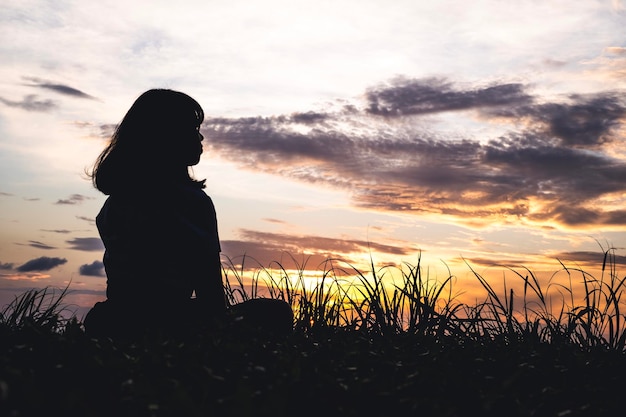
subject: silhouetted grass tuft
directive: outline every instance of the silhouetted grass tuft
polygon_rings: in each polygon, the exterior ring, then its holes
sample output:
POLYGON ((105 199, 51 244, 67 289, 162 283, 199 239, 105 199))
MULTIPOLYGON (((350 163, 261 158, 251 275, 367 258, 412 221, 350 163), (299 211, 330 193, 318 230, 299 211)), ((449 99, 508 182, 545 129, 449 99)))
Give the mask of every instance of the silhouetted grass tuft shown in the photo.
POLYGON ((11 330, 19 330, 25 327, 36 328, 45 331, 55 332, 63 330, 67 324, 71 321, 73 315, 70 309, 63 301, 68 292, 69 285, 62 289, 56 289, 51 287, 47 287, 42 289, 32 289, 18 296, 0 311, 0 325, 11 330))

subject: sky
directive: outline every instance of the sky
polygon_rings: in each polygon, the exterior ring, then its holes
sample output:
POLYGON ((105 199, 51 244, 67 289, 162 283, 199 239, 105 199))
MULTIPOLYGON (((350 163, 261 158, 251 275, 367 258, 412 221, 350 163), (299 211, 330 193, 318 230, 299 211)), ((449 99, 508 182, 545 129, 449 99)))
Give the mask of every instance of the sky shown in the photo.
POLYGON ((371 259, 377 266, 421 263, 434 280, 454 275, 458 291, 478 299, 472 269, 497 281, 511 268, 529 268, 550 278, 563 264, 597 273, 604 250, 612 249, 618 269, 626 264, 626 4, 620 0, 516 1, 320 0, 206 1, 77 1, 5 0, 0 5, 0 306, 29 288, 70 286, 73 304, 83 309, 104 298, 106 279, 101 263, 103 251, 94 220, 105 199, 84 175, 133 101, 148 88, 171 88, 192 95, 207 114, 202 127, 205 152, 193 175, 207 179, 207 191, 216 205, 225 266, 243 264, 248 268, 283 266, 318 271, 329 258, 366 270, 371 259))

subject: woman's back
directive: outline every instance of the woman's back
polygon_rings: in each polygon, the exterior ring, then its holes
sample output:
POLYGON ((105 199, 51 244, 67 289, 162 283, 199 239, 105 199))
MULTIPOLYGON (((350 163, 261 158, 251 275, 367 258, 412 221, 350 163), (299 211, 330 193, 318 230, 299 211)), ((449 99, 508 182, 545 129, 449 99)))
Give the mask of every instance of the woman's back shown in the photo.
MULTIPOLYGON (((197 289, 200 280, 207 280, 216 271, 208 269, 208 258, 219 257, 220 249, 215 209, 210 197, 194 185, 182 183, 165 183, 157 189, 138 190, 134 193, 123 193, 112 195, 108 198, 97 217, 97 226, 105 246, 104 262, 107 275, 107 297, 112 300, 126 302, 161 302, 163 298, 170 300, 191 297, 193 291, 197 289)), ((211 277, 221 281, 222 277, 211 277)))

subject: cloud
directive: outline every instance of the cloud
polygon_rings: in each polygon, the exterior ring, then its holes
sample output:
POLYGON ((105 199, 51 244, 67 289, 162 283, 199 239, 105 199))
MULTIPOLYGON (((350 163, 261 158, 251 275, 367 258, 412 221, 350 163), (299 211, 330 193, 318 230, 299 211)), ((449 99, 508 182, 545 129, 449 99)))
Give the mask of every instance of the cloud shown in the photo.
POLYGON ((6 263, 0 262, 0 270, 9 270, 13 269, 14 264, 12 263, 6 263))
POLYGON ((70 249, 85 251, 100 251, 104 250, 103 244, 100 238, 94 237, 87 237, 85 238, 76 238, 66 241, 70 245, 70 249))
POLYGON ((325 253, 345 253, 356 252, 361 253, 370 249, 381 252, 398 255, 405 255, 413 252, 405 247, 400 247, 388 245, 384 245, 360 240, 353 240, 337 239, 315 236, 298 236, 263 232, 244 229, 239 231, 246 240, 256 241, 289 248, 299 252, 304 248, 325 253))
MULTIPOLYGON (((241 263, 243 255, 263 266, 267 266, 280 262, 285 269, 298 269, 305 260, 309 267, 322 265, 329 259, 342 259, 343 262, 356 263, 349 258, 349 254, 366 254, 372 251, 398 255, 407 255, 412 254, 417 250, 406 246, 393 246, 358 240, 346 239, 335 239, 317 236, 300 236, 276 233, 261 232, 242 228, 239 232, 243 240, 225 240, 221 242, 222 252, 225 256, 235 259, 241 263)), ((250 265, 254 267, 259 265, 250 265)))
POLYGON ((591 70, 591 74, 602 79, 608 79, 614 81, 618 84, 621 83, 626 75, 626 47, 618 46, 611 46, 605 48, 600 56, 584 62, 591 70))
POLYGON ((102 277, 106 276, 104 269, 104 264, 100 261, 97 260, 89 264, 80 265, 79 270, 80 275, 89 276, 102 277))
POLYGON ((608 47, 604 50, 608 53, 616 55, 626 55, 626 47, 608 47))
POLYGON ((92 197, 88 197, 80 194, 73 194, 66 199, 60 199, 54 204, 61 205, 74 205, 81 204, 83 201, 93 199, 92 197))
POLYGON ((542 63, 546 66, 552 68, 559 68, 563 67, 567 65, 566 61, 557 60, 550 58, 546 58, 548 59, 544 59, 542 63))
MULTIPOLYGON (((288 270, 295 270, 302 269, 306 265, 307 269, 313 269, 325 264, 331 257, 316 253, 304 253, 300 252, 296 253, 286 251, 283 246, 271 246, 263 245, 258 242, 249 242, 238 240, 224 240, 221 242, 222 250, 222 254, 229 259, 235 267, 243 267, 246 269, 255 269, 261 267, 271 268, 272 267, 278 267, 288 270)), ((229 268, 228 261, 223 262, 224 268, 229 268)), ((351 262, 343 256, 342 261, 351 262)))
POLYGON ((57 106, 55 102, 49 99, 43 100, 38 100, 37 95, 27 95, 20 101, 15 101, 0 97, 0 102, 10 107, 18 108, 29 111, 46 112, 50 111, 56 108, 57 106))
POLYGON ((369 89, 366 93, 367 111, 372 114, 391 117, 396 116, 414 115, 488 107, 498 107, 525 104, 531 102, 531 96, 524 91, 524 86, 520 84, 502 84, 463 90, 455 87, 452 83, 442 78, 416 79, 397 78, 390 83, 369 89))
MULTIPOLYGON (((604 260, 604 255, 602 252, 582 251, 574 251, 570 252, 561 252, 553 256, 559 260, 588 265, 598 266, 602 264, 604 260)), ((607 257, 607 262, 614 263, 615 265, 626 266, 626 256, 617 255, 613 253, 609 253, 607 257)))
POLYGON ((492 258, 475 257, 467 258, 458 257, 450 260, 453 262, 463 263, 467 263, 470 265, 478 265, 488 267, 500 267, 504 266, 509 267, 519 267, 523 265, 527 262, 527 259, 515 258, 502 259, 500 256, 497 260, 492 258))
POLYGON ((19 266, 15 269, 19 272, 48 271, 52 269, 67 262, 67 260, 63 258, 53 257, 40 257, 28 261, 22 265, 19 266))
POLYGON ((71 233, 71 231, 66 229, 41 229, 41 231, 54 233, 63 234, 67 234, 71 233))
POLYGON ((33 77, 24 77, 25 81, 26 80, 31 82, 26 85, 30 86, 48 90, 64 95, 66 95, 78 98, 91 99, 96 99, 92 96, 78 89, 62 84, 55 83, 43 80, 33 77))
POLYGON ((44 274, 36 272, 32 273, 28 273, 16 274, 0 274, 0 277, 6 280, 13 281, 35 281, 40 280, 47 279, 52 276, 48 274, 44 274))
POLYGON ((94 218, 90 218, 85 216, 76 216, 77 219, 88 222, 89 223, 92 225, 96 225, 94 224, 96 223, 94 218))
POLYGON ((28 246, 35 247, 33 248, 48 250, 52 249, 56 249, 57 248, 38 241, 34 241, 32 240, 25 244, 20 244, 18 245, 28 246))
POLYGON ((102 138, 109 139, 113 134, 114 133, 117 126, 116 124, 102 124, 98 126, 99 135, 98 136, 102 138))
POLYGON ((262 220, 269 223, 280 224, 285 224, 287 223, 283 220, 272 218, 263 218, 262 220))
POLYGON ((97 138, 110 139, 114 132, 117 127, 117 124, 95 124, 88 122, 81 121, 81 122, 76 121, 71 123, 81 129, 85 129, 90 131, 89 136, 97 138))
POLYGON ((311 183, 343 189, 350 194, 355 205, 371 209, 443 217, 472 226, 515 222, 529 225, 587 227, 623 225, 626 213, 623 209, 626 189, 626 162, 618 153, 626 153, 622 129, 626 115, 626 104, 619 94, 612 92, 590 95, 569 95, 561 102, 550 102, 528 95, 525 86, 506 84, 464 90, 444 80, 400 80, 386 86, 367 90, 365 110, 328 112, 304 125, 289 115, 285 116, 207 119, 202 128, 211 151, 246 168, 311 183), (504 133, 489 138, 455 137, 427 126, 422 115, 428 113, 431 118, 441 113, 471 109, 476 121, 497 124, 505 129, 504 133), (391 121, 379 115, 398 116, 391 121))
POLYGON ((4 192, 0 192, 0 196, 13 196, 13 194, 4 192))
POLYGON ((626 104, 623 98, 617 93, 608 92, 592 95, 571 95, 567 103, 548 103, 532 106, 523 106, 506 109, 491 110, 488 114, 518 119, 523 118, 529 118, 535 125, 542 124, 544 133, 559 140, 562 145, 578 145, 583 146, 600 145, 613 139, 611 133, 623 120, 626 115, 626 104))

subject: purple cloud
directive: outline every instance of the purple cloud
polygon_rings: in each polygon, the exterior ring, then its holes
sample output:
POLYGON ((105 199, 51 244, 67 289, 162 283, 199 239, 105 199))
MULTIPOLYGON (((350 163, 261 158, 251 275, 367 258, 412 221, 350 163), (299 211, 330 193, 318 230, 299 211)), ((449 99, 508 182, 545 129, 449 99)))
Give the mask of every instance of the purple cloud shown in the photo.
POLYGON ((84 264, 79 267, 79 271, 80 275, 87 276, 103 277, 106 276, 104 268, 104 264, 100 261, 96 260, 90 264, 84 264))
POLYGON ((104 251, 104 246, 100 238, 94 237, 90 237, 80 238, 80 237, 65 241, 70 245, 70 249, 78 250, 83 251, 104 251))
POLYGON ((22 265, 17 267, 16 270, 20 272, 47 271, 64 264, 68 261, 64 258, 52 257, 40 257, 28 261, 22 265))

